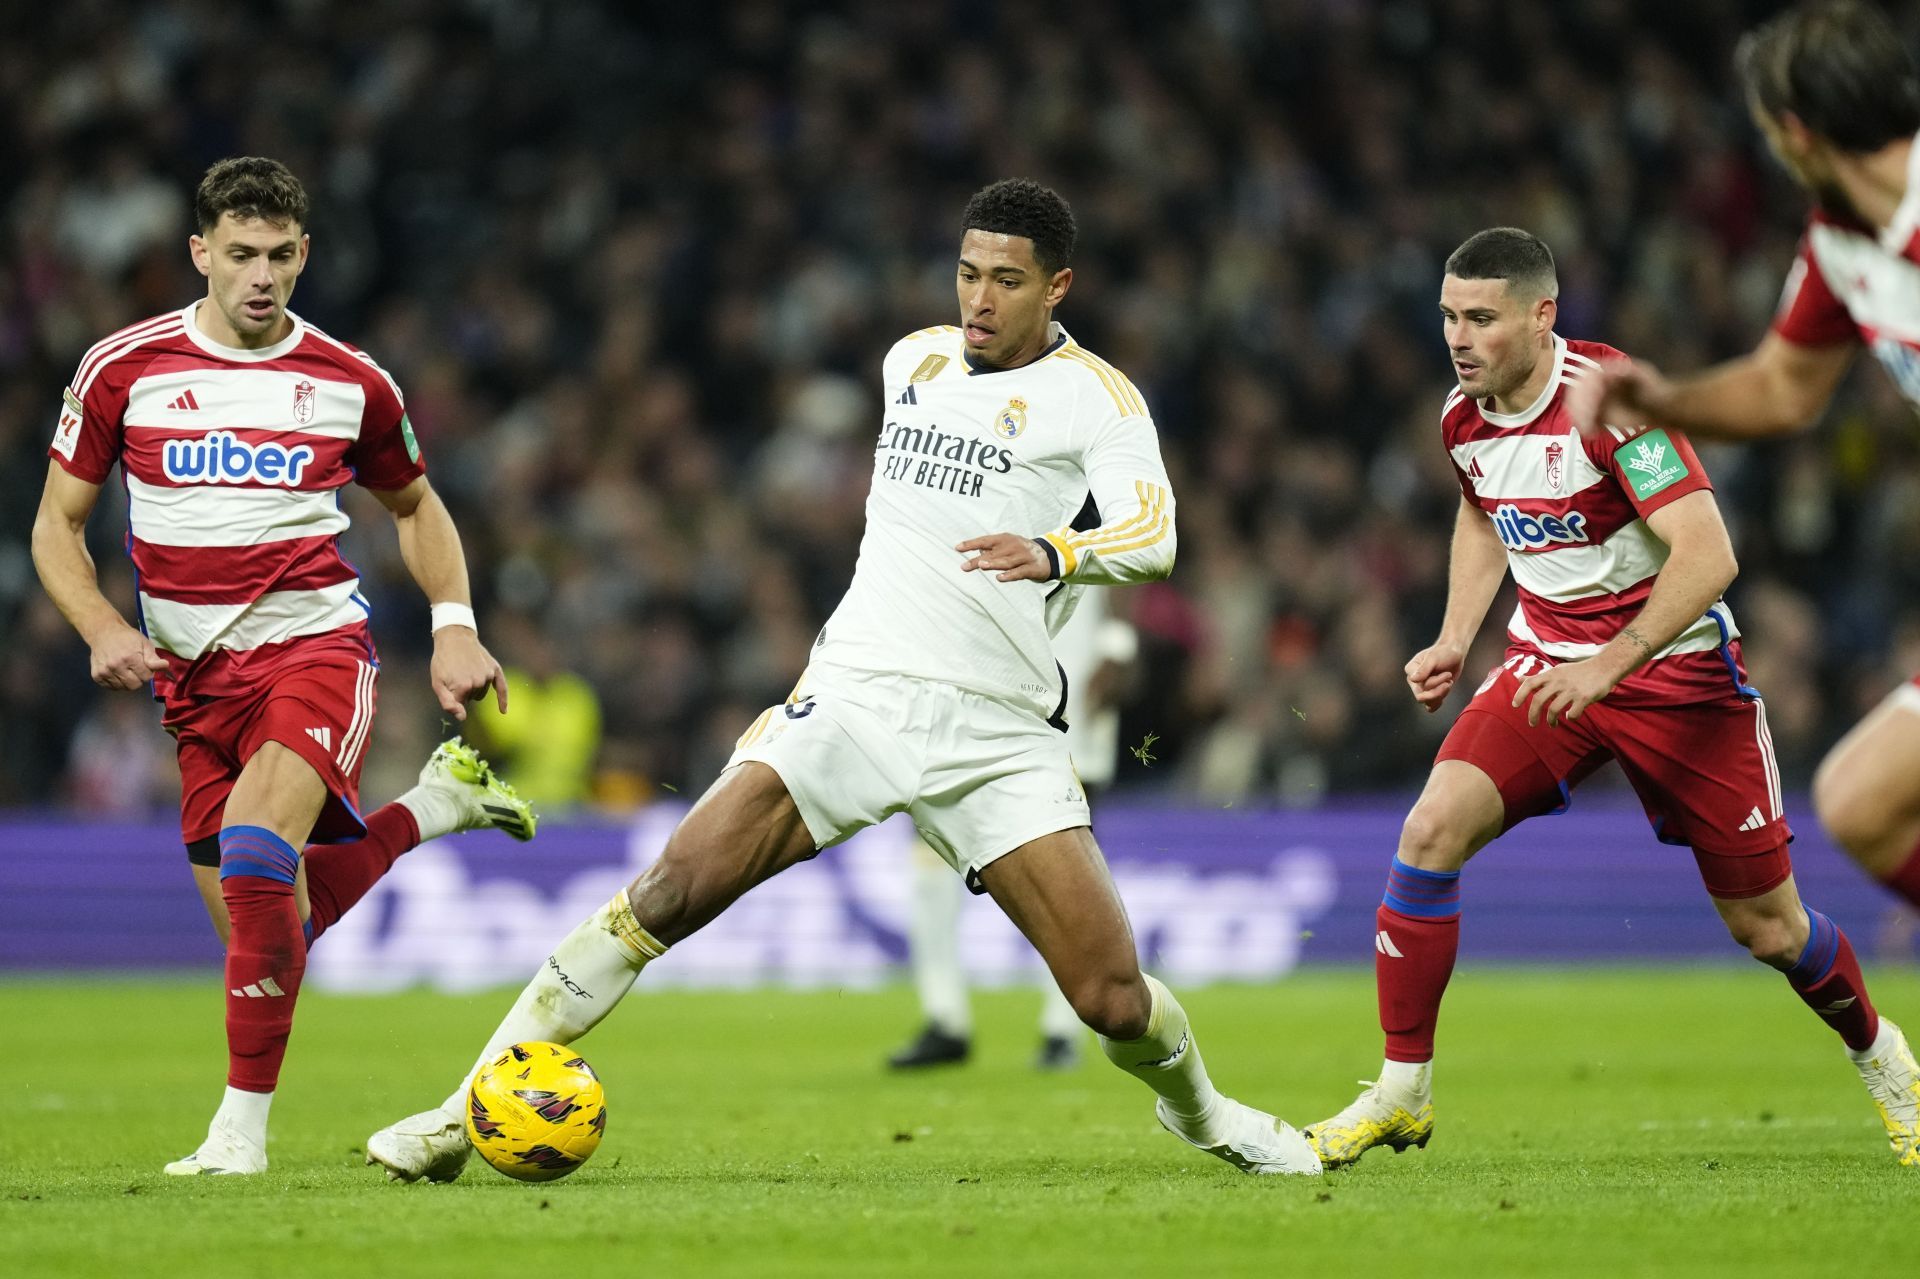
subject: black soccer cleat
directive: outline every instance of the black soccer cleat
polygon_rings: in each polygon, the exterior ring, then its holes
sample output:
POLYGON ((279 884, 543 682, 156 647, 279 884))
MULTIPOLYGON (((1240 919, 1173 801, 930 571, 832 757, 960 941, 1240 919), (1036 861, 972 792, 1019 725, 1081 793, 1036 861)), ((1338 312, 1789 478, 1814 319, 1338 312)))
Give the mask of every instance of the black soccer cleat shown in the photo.
POLYGON ((914 1041, 889 1056, 887 1063, 890 1068, 898 1070, 965 1063, 970 1055, 970 1038, 949 1034, 929 1022, 914 1041))
POLYGON ((1034 1069, 1044 1072, 1057 1072, 1075 1069, 1079 1066, 1081 1058, 1080 1048, 1075 1038, 1065 1036, 1049 1035, 1043 1037, 1033 1062, 1034 1069))

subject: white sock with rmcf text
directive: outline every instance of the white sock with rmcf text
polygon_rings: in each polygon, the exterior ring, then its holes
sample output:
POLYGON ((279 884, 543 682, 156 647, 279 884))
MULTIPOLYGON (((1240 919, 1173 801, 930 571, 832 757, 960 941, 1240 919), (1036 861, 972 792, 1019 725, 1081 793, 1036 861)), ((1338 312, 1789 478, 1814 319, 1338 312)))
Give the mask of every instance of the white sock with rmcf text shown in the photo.
POLYGON ((480 1070, 513 1043, 541 1041, 569 1045, 599 1023, 627 993, 644 966, 667 950, 635 920, 624 889, 565 937, 545 961, 504 1018, 458 1089, 442 1105, 450 1115, 464 1116, 467 1092, 480 1070))
POLYGON ((1124 1041, 1101 1038, 1102 1049, 1114 1064, 1143 1081, 1166 1101, 1169 1112, 1185 1126, 1198 1128, 1206 1123, 1219 1098, 1191 1035, 1187 1014, 1169 990, 1153 976, 1144 977, 1152 997, 1147 1033, 1139 1039, 1124 1041))

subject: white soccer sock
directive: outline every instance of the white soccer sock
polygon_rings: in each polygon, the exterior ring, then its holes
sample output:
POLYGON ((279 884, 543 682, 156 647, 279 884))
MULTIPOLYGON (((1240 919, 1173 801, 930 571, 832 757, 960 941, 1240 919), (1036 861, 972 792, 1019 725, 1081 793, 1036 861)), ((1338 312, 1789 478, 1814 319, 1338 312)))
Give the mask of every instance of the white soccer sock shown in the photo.
POLYGON ((511 1044, 536 1040, 569 1045, 599 1023, 626 994, 645 964, 663 955, 668 947, 654 939, 635 919, 625 888, 563 939, 534 976, 487 1043, 458 1089, 442 1105, 452 1115, 464 1115, 466 1094, 479 1070, 511 1044))
POLYGON ((908 933, 909 957, 916 990, 926 1020, 947 1034, 964 1038, 971 1033, 970 1001, 965 973, 959 956, 958 921, 964 890, 958 875, 917 837, 911 854, 912 874, 908 933))
POLYGON ((1378 1085, 1389 1092, 1424 1100, 1431 1096, 1432 1062, 1412 1063, 1385 1060, 1381 1069, 1378 1085))
POLYGON ((416 820, 421 844, 465 829, 461 808, 456 799, 436 788, 417 784, 395 800, 409 810, 416 820))
POLYGON ((1152 999, 1147 1033, 1137 1040, 1119 1041, 1101 1037, 1102 1050, 1114 1064, 1143 1081, 1168 1103, 1168 1109, 1175 1118, 1192 1125, 1204 1124, 1219 1100, 1191 1034, 1187 1014, 1172 994, 1157 978, 1146 976, 1152 999))
POLYGON ((1891 1053, 1895 1035, 1899 1032, 1882 1016, 1874 1041, 1864 1051, 1847 1050, 1850 1058, 1858 1065, 1863 1065, 1878 1058, 1883 1058, 1891 1053))
POLYGON ((213 1121, 214 1125, 227 1127, 264 1148, 267 1134, 269 1113, 274 1094, 241 1090, 228 1085, 213 1121))
POLYGON ((1039 1019, 1040 1032, 1044 1037, 1070 1040, 1078 1038, 1082 1032, 1082 1024, 1071 1003, 1048 974, 1043 979, 1043 1001, 1039 1019))

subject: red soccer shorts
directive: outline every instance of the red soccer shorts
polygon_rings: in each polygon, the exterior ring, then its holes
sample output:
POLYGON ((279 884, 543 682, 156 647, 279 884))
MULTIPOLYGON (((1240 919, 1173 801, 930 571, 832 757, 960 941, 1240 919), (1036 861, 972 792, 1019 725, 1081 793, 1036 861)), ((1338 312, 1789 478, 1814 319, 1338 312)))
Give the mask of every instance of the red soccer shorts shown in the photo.
POLYGON ((1533 816, 1565 810, 1574 787, 1611 759, 1618 761, 1662 843, 1692 847, 1708 892, 1719 898, 1751 898, 1776 888, 1792 872, 1786 846, 1792 836, 1783 813, 1778 772, 1762 702, 1735 694, 1731 682, 1724 699, 1665 705, 1616 706, 1604 700, 1588 708, 1578 721, 1528 727, 1526 706, 1511 705, 1520 679, 1546 668, 1544 658, 1517 650, 1485 682, 1444 740, 1436 759, 1465 761, 1487 774, 1498 787, 1506 808, 1505 830, 1533 816))
POLYGON ((375 709, 377 668, 362 626, 232 655, 217 653, 202 659, 166 700, 163 724, 175 736, 182 779, 182 836, 187 845, 219 833, 225 804, 244 765, 265 742, 277 742, 299 754, 323 780, 329 793, 309 842, 330 843, 361 839, 367 832, 358 809, 358 784, 375 709))

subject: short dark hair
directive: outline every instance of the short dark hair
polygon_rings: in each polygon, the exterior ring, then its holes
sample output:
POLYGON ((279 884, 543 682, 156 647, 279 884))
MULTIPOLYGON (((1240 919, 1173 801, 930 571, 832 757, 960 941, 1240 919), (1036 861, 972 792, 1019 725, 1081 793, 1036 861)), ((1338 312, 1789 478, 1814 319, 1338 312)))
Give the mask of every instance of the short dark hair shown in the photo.
POLYGON ((1892 23, 1877 7, 1855 0, 1822 0, 1790 9, 1744 35, 1736 49, 1736 67, 1749 100, 1772 118, 1791 113, 1819 136, 1845 151, 1870 152, 1920 131, 1920 79, 1912 57, 1892 23))
POLYGON ((1545 243, 1529 232, 1515 227, 1495 227, 1478 232, 1455 249, 1445 264, 1445 273, 1463 279, 1504 279, 1512 292, 1557 299, 1558 290, 1557 275, 1553 257, 1545 243))
POLYGON ((309 213, 309 199, 301 183, 285 165, 271 158, 246 156, 221 159, 207 170, 196 191, 194 204, 197 224, 202 234, 214 228, 224 212, 243 220, 260 219, 279 225, 296 224, 304 227, 309 213))
POLYGON ((1032 242, 1037 263, 1049 276, 1070 264, 1078 230, 1069 204, 1057 192, 1029 178, 1010 178, 997 181, 976 192, 967 203, 963 221, 963 232, 974 229, 1026 238, 1032 242))

